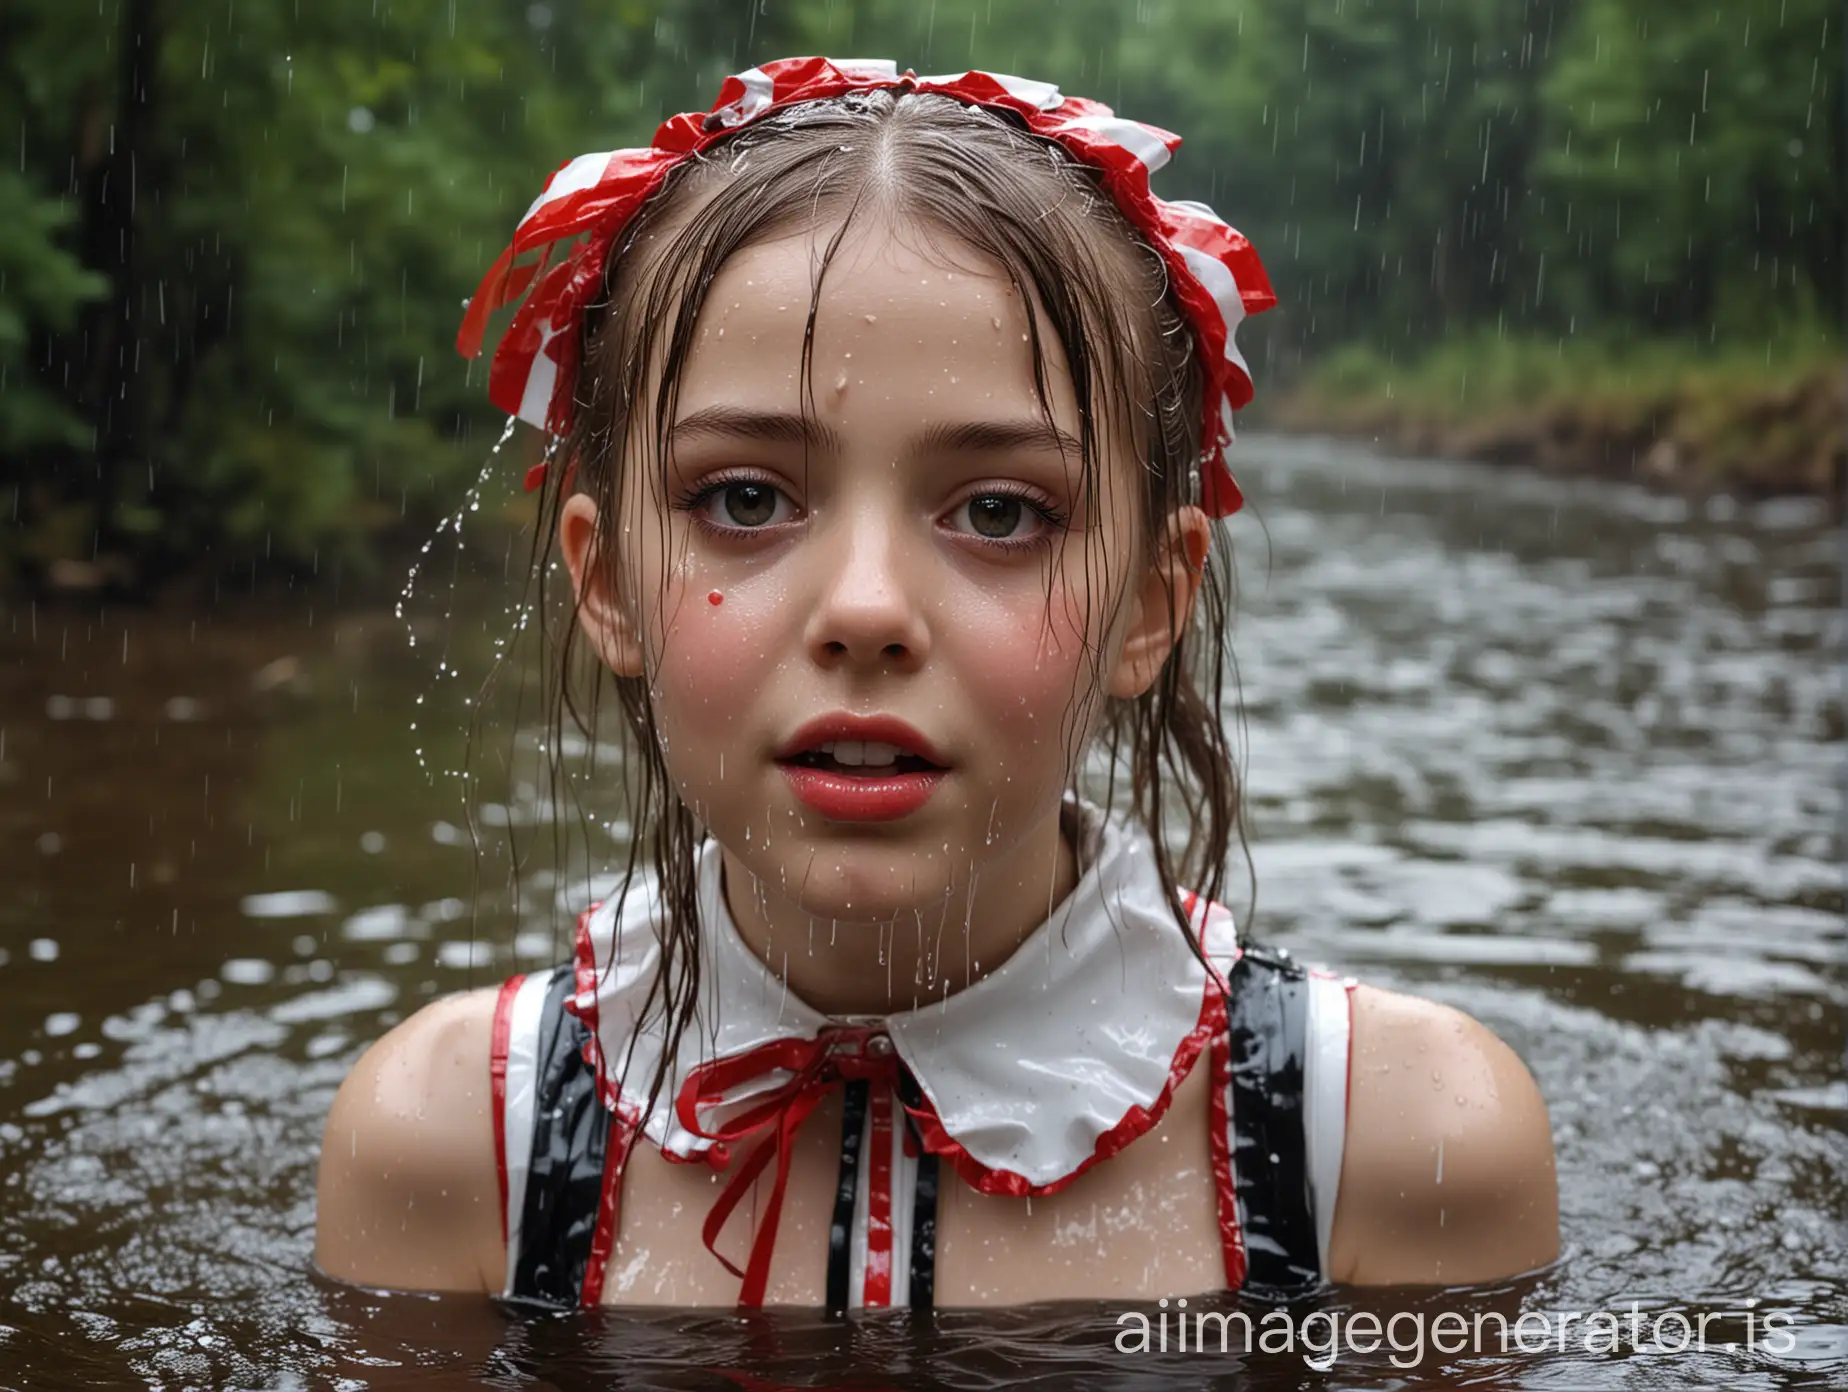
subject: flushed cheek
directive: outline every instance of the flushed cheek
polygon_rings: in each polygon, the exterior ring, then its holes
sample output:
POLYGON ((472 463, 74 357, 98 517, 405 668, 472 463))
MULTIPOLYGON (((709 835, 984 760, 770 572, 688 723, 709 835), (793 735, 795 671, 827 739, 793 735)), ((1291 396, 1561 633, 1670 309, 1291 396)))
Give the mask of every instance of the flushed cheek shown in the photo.
POLYGON ((736 744, 739 733, 751 731, 778 649, 768 638, 766 606, 774 607, 777 595, 757 577, 726 573, 697 552, 695 540, 657 511, 635 529, 626 571, 635 578, 635 591, 649 597, 632 617, 644 631, 654 722, 671 751, 670 768, 688 801, 712 797, 715 781, 734 783, 748 751, 740 750, 721 769, 720 752, 736 744))
POLYGON ((1066 596, 1055 588, 1049 611, 1045 591, 1036 589, 1027 601, 962 621, 958 635, 959 663, 976 718, 1008 747, 1039 745, 1050 752, 1063 737, 1061 727, 1076 691, 1081 694, 1091 679, 1081 630, 1066 611, 1066 596))
POLYGON ((726 734, 746 720, 761 704, 777 659, 775 645, 768 639, 765 625, 753 615, 748 595, 719 586, 689 587, 668 612, 669 623, 657 638, 657 720, 665 727, 679 725, 704 734, 726 734))

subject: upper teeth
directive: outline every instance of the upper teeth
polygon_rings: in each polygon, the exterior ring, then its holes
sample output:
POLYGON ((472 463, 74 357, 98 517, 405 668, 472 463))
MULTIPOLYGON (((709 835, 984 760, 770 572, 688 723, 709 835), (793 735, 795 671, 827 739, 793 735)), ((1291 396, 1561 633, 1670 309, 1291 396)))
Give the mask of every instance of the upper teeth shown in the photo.
POLYGON ((895 745, 873 741, 844 740, 827 742, 820 746, 818 752, 833 756, 840 764, 880 766, 893 763, 900 755, 908 752, 895 745))

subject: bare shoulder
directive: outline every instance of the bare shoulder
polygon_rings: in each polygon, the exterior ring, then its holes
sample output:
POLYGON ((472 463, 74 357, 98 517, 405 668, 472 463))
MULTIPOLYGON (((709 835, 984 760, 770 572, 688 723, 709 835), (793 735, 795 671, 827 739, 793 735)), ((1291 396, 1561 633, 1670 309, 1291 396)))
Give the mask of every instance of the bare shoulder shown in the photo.
POLYGON ((1462 1011, 1412 996, 1358 986, 1354 991, 1347 1136, 1330 1258, 1334 1279, 1360 1284, 1481 1282, 1528 1271, 1552 1262, 1558 1251, 1557 1190, 1549 1119, 1536 1083, 1518 1056, 1490 1030, 1462 1011))
POLYGON ((489 1060, 497 990, 490 988, 447 997, 425 1006, 366 1050, 338 1091, 326 1124, 319 1172, 315 1262, 326 1275, 363 1285, 418 1290, 498 1290, 505 1252, 500 1229, 498 1169, 493 1141, 493 1102, 489 1060))

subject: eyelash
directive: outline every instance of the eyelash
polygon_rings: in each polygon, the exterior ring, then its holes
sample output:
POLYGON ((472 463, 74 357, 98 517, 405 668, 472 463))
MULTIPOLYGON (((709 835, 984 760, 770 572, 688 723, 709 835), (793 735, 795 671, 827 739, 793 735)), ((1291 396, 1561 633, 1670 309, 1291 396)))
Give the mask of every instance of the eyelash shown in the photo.
MULTIPOLYGON (((977 499, 995 497, 1015 499, 1029 507, 1047 525, 1033 536, 1021 538, 991 538, 968 532, 989 547, 1004 551, 1036 549, 1049 545, 1054 533, 1064 528, 1068 519, 1062 511, 1022 486, 1003 484, 985 487, 967 497, 959 507, 977 499)), ((723 526, 706 519, 701 510, 707 500, 735 484, 754 484, 781 493, 781 489, 763 477, 747 472, 726 472, 711 478, 699 486, 681 494, 675 500, 675 507, 688 513, 693 523, 708 535, 729 538, 768 529, 723 526)))

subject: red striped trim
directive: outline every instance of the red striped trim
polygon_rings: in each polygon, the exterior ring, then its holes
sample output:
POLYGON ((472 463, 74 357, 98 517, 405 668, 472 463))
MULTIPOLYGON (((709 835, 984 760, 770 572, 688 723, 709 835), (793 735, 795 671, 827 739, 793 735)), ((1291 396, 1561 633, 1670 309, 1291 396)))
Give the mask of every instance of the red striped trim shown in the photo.
POLYGON ((522 974, 508 977, 500 986, 495 1007, 491 1037, 490 1068, 492 1095, 492 1124, 497 1172, 502 1239, 507 1242, 509 1221, 505 1106, 506 1102, 506 1081, 513 1001, 526 977, 522 974))
POLYGON ((599 1026, 598 987, 598 970, 589 925, 602 904, 594 904, 578 916, 574 945, 574 993, 566 998, 563 1008, 586 1025, 589 1035, 585 1055, 596 1079, 599 1097, 607 1109, 619 1117, 632 1118, 634 1107, 626 1107, 606 1065, 599 1026))
POLYGON ((725 79, 712 109, 677 114, 659 125, 648 148, 587 153, 555 172, 468 303, 456 344, 465 357, 480 353, 491 311, 526 296, 493 357, 488 394, 500 407, 560 436, 571 432, 580 362, 579 330, 586 307, 604 283, 606 262, 637 211, 667 180, 671 168, 753 121, 786 107, 865 89, 924 90, 976 106, 1004 110, 1097 173, 1121 212, 1158 252, 1197 339, 1206 381, 1202 395, 1203 503, 1215 517, 1237 511, 1243 498, 1223 456, 1231 437, 1231 411, 1251 399, 1251 384, 1233 343, 1237 321, 1272 306, 1277 298, 1249 241, 1202 205, 1170 204, 1152 194, 1148 175, 1180 147, 1181 137, 1157 127, 1115 116, 1107 105, 1034 83, 1022 94, 1013 75, 972 71, 938 77, 871 69, 854 61, 802 56, 772 60, 725 79), (1222 305, 1190 262, 1187 252, 1224 270, 1239 303, 1222 305), (537 251, 535 262, 515 261, 537 251))
POLYGON ((1237 1212, 1236 1187, 1231 1155, 1229 1092, 1231 1066, 1229 1028, 1221 1001, 1217 1029, 1211 1046, 1210 1107, 1209 1138, 1220 1235, 1228 1290, 1241 1288, 1246 1274, 1246 1256, 1237 1212))
POLYGON ((598 1215, 585 1271, 580 1303, 583 1308, 594 1308, 600 1305, 606 1269, 612 1253, 617 1231, 622 1180, 627 1160, 637 1132, 623 1116, 612 1114, 607 1141, 598 1215))
POLYGON ((890 1306, 893 1255, 892 1200, 892 1151, 895 1098, 891 1087, 876 1084, 872 1090, 869 1134, 867 1240, 865 1257, 862 1305, 869 1308, 884 1308, 890 1306))

